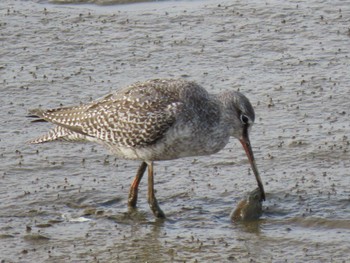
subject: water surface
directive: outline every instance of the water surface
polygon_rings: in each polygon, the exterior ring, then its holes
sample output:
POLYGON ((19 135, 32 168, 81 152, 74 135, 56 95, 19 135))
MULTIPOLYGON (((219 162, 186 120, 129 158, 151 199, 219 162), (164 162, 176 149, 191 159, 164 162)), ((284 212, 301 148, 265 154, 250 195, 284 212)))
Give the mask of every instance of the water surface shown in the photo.
POLYGON ((24 1, 1 1, 0 95, 0 164, 0 259, 6 262, 278 262, 346 262, 349 257, 350 228, 349 151, 350 68, 349 63, 350 37, 350 6, 344 1, 271 1, 267 3, 255 1, 162 2, 122 6, 62 5, 24 1), (221 153, 206 157, 191 158, 157 163, 155 177, 158 201, 168 218, 165 222, 155 220, 146 201, 146 179, 141 184, 137 214, 129 214, 126 207, 128 190, 139 163, 116 159, 99 146, 63 143, 27 145, 26 141, 46 131, 51 125, 30 123, 25 117, 27 109, 40 106, 53 107, 89 101, 136 81, 157 77, 181 77, 196 81, 214 93, 227 89, 240 90, 248 96, 256 110, 256 122, 251 132, 251 139, 267 195, 261 220, 248 224, 230 223, 229 215, 241 198, 257 186, 241 146, 234 138, 221 153))

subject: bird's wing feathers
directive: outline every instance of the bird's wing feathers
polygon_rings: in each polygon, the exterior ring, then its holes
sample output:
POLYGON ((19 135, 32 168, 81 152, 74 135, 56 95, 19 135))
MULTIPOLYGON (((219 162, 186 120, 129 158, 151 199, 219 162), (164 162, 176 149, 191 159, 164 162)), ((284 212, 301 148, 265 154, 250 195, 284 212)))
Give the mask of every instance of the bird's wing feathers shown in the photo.
POLYGON ((77 133, 99 139, 109 143, 114 143, 120 145, 133 147, 151 144, 160 138, 164 133, 173 123, 177 114, 181 109, 181 103, 176 95, 170 97, 168 92, 166 97, 160 92, 154 92, 154 87, 150 86, 144 87, 141 85, 130 87, 120 92, 105 97, 100 100, 81 106, 69 107, 47 110, 37 109, 29 111, 31 114, 77 133))

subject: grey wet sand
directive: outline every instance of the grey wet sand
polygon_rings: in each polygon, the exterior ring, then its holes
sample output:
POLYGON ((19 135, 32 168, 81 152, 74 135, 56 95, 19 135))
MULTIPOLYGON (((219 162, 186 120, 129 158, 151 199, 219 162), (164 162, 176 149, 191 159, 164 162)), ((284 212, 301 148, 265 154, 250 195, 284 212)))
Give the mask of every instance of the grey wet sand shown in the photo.
POLYGON ((350 46, 349 28, 350 6, 346 1, 216 1, 171 2, 101 7, 90 5, 49 5, 44 0, 26 1, 2 0, 0 4, 0 121, 0 261, 13 262, 267 262, 347 262, 349 258, 350 226, 349 187, 350 183, 349 62, 350 46), (268 193, 264 208, 263 219, 244 224, 233 224, 229 217, 233 204, 254 188, 255 180, 240 144, 233 140, 217 155, 158 162, 155 168, 157 196, 168 218, 166 222, 158 222, 148 208, 146 182, 140 184, 138 210, 130 216, 125 206, 131 181, 139 163, 117 159, 98 146, 67 143, 30 145, 24 143, 47 131, 48 124, 31 125, 25 117, 29 108, 45 107, 51 108, 88 102, 134 82, 169 77, 191 79, 213 93, 219 93, 224 90, 239 90, 248 96, 256 113, 256 120, 250 134, 260 172, 268 193), (26 239, 28 235, 43 235, 47 240, 26 239), (68 218, 89 220, 66 220, 68 218))

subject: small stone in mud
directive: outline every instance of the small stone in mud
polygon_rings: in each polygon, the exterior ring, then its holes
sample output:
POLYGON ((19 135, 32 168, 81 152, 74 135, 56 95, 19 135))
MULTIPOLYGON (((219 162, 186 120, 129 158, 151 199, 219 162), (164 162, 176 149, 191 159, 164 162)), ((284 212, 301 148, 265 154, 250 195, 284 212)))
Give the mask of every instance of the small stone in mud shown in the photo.
POLYGON ((104 211, 102 210, 97 210, 96 213, 96 215, 100 216, 104 214, 104 211))
POLYGON ((237 206, 237 208, 231 213, 230 217, 232 221, 248 221, 255 220, 259 219, 262 214, 262 203, 263 201, 262 194, 259 188, 254 189, 256 190, 251 191, 245 199, 241 200, 237 206))
POLYGON ((9 234, 0 234, 0 239, 14 238, 16 236, 9 234))
POLYGON ((47 228, 52 226, 52 224, 48 223, 40 223, 42 224, 37 224, 36 227, 41 228, 47 228))
POLYGON ((96 208, 86 208, 83 213, 84 216, 95 215, 96 213, 96 208))
POLYGON ((50 219, 52 220, 48 220, 48 224, 53 225, 51 224, 56 224, 64 222, 63 220, 57 219, 50 219))
POLYGON ((43 240, 47 240, 51 239, 43 235, 39 234, 27 234, 29 235, 25 235, 24 238, 25 240, 30 241, 37 241, 43 240))

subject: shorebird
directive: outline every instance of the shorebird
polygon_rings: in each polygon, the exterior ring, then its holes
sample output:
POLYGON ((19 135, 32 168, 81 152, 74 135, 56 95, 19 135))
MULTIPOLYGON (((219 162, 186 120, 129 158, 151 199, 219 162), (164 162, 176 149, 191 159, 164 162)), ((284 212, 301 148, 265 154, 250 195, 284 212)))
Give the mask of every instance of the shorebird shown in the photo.
POLYGON ((262 182, 255 161, 249 137, 249 132, 254 122, 255 116, 254 110, 248 99, 238 91, 227 91, 216 95, 210 94, 202 87, 194 82, 181 79, 155 79, 142 82, 138 82, 95 101, 83 105, 44 110, 45 109, 36 109, 30 110, 30 117, 37 117, 36 121, 52 122, 56 126, 46 134, 29 142, 32 143, 40 143, 58 140, 81 142, 95 142, 107 147, 117 158, 138 160, 142 161, 130 188, 128 202, 129 207, 135 208, 137 203, 138 187, 146 168, 148 169, 148 202, 154 215, 159 218, 164 218, 165 214, 159 206, 155 196, 154 185, 153 167, 154 161, 169 160, 192 156, 200 156, 213 154, 224 148, 231 136, 237 138, 244 148, 264 200, 265 194, 262 182))

